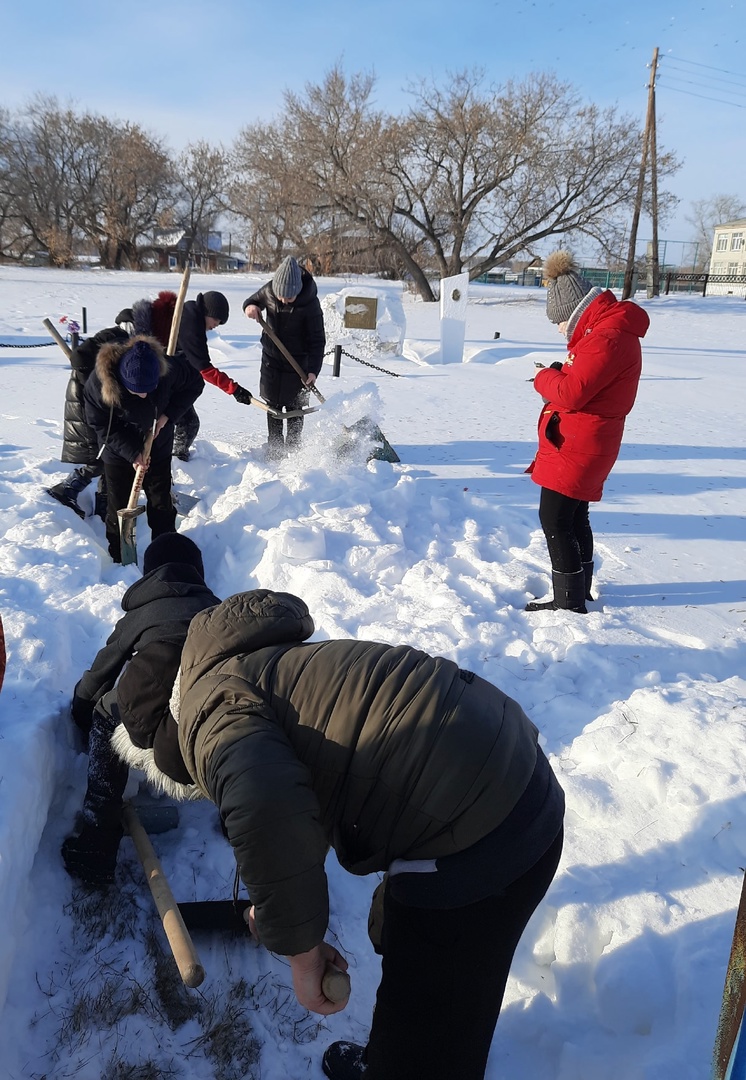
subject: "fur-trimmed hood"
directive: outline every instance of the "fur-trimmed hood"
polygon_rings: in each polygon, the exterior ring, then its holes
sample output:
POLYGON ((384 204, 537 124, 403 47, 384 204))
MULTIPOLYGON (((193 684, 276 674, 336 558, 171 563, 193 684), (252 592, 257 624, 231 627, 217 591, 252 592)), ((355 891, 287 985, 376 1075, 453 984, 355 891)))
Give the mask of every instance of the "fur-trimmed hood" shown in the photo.
POLYGON ((119 363, 123 355, 137 342, 143 342, 150 346, 159 358, 160 379, 168 373, 168 366, 162 346, 155 337, 140 334, 122 343, 112 342, 101 347, 96 358, 95 370, 100 380, 102 400, 106 406, 117 408, 121 407, 124 399, 124 388, 119 378, 119 363))

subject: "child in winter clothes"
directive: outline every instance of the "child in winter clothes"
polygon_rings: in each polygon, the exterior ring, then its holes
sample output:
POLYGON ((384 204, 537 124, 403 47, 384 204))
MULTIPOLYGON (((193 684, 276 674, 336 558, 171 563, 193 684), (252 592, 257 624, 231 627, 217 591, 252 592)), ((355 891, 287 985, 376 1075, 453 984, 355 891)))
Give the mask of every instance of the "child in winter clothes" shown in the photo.
POLYGON ((121 562, 120 528, 117 512, 128 504, 137 466, 146 466, 143 485, 147 501, 147 518, 153 540, 164 532, 174 532, 176 513, 171 493, 171 461, 175 423, 183 416, 203 390, 205 384, 198 373, 179 356, 166 357, 160 344, 155 338, 140 335, 122 344, 111 342, 99 350, 94 371, 86 383, 84 394, 87 421, 95 432, 104 469, 108 494, 106 523, 106 535, 112 560, 121 562), (153 431, 155 435, 149 459, 144 456, 146 438, 153 431))
POLYGON ((337 1041, 325 1051, 322 1068, 331 1080, 482 1080, 513 956, 524 928, 554 876, 561 852, 564 795, 537 741, 539 733, 517 704, 488 682, 448 661, 409 647, 354 640, 308 641, 315 627, 304 601, 289 594, 258 590, 235 595, 192 619, 182 653, 177 732, 186 769, 201 792, 216 802, 252 904, 253 923, 262 945, 288 957, 296 994, 303 1007, 327 1015, 345 1007, 326 998, 322 981, 328 962, 345 969, 348 963, 325 938, 330 911, 324 863, 330 844, 343 868, 359 876, 383 871, 382 977, 367 1046, 337 1041))
MULTIPOLYGON (((207 343, 207 332, 227 322, 229 315, 229 302, 221 292, 209 291, 197 295, 196 300, 186 302, 183 308, 178 339, 178 348, 195 370, 199 372, 205 382, 212 384, 232 396, 239 404, 250 405, 252 400, 251 393, 212 364, 207 343)), ((199 429, 199 419, 193 406, 176 426, 174 440, 174 456, 185 461, 189 460, 190 448, 199 429)))
POLYGON ((72 350, 70 358, 71 371, 66 390, 63 423, 63 448, 60 461, 75 464, 76 468, 62 481, 47 489, 48 493, 59 502, 73 510, 81 519, 86 516, 77 501, 79 495, 94 479, 99 478, 99 487, 95 502, 95 512, 104 520, 106 512, 106 493, 103 464, 98 458, 98 445, 95 433, 86 420, 84 398, 85 383, 93 371, 99 349, 109 342, 126 342, 129 338, 129 332, 119 326, 105 329, 85 340, 72 350))
POLYGON ((161 291, 155 301, 140 300, 117 316, 115 326, 102 330, 73 349, 70 357, 71 373, 66 390, 64 414, 62 461, 78 465, 66 479, 46 490, 51 496, 83 518, 84 514, 77 502, 78 496, 94 479, 100 478, 95 501, 95 513, 104 520, 106 516, 106 488, 103 464, 98 456, 98 441, 86 418, 84 395, 85 383, 94 370, 99 350, 102 346, 113 342, 121 344, 138 334, 156 337, 165 350, 168 344, 171 324, 177 298, 175 292, 161 291))
POLYGON ((71 717, 89 744, 88 784, 78 831, 66 839, 61 850, 66 867, 70 874, 94 885, 113 882, 122 827, 120 817, 129 768, 112 748, 112 737, 119 724, 124 729, 118 736, 123 746, 129 742, 151 756, 158 769, 177 783, 190 784, 178 747, 176 727, 168 707, 189 623, 195 614, 220 602, 204 582, 204 568, 200 550, 187 536, 168 532, 152 542, 144 552, 143 577, 126 591, 122 599, 123 615, 105 644, 74 689, 71 717))
POLYGON ((650 321, 646 312, 631 300, 619 302, 611 291, 593 287, 579 273, 568 251, 559 251, 549 256, 544 267, 548 280, 547 315, 569 341, 565 363, 556 362, 536 373, 533 387, 545 399, 539 421, 539 444, 535 459, 527 471, 541 488, 539 518, 546 538, 552 569, 553 599, 529 603, 525 610, 565 609, 586 614, 586 600, 592 600, 593 536, 589 519, 589 502, 601 500, 603 485, 619 454, 625 420, 634 404, 642 368, 641 338, 646 334, 650 321))
MULTIPOLYGON (((245 316, 258 321, 262 311, 266 311, 266 322, 306 374, 303 382, 266 332, 261 336, 262 352, 260 383, 260 395, 276 411, 301 409, 307 405, 309 393, 307 388, 313 384, 321 370, 326 339, 322 312, 314 279, 293 257, 287 257, 276 270, 272 279, 243 303, 245 316)), ((268 414, 268 456, 278 458, 299 445, 304 420, 303 416, 287 418, 287 438, 283 431, 284 421, 268 414)))

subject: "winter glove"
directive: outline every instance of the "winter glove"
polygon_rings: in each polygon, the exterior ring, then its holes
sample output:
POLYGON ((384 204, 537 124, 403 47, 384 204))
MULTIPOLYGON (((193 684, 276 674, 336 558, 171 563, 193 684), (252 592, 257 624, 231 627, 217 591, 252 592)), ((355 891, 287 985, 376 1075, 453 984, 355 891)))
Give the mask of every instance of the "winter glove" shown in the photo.
POLYGON ((233 395, 237 402, 243 405, 250 405, 252 401, 252 394, 247 390, 241 386, 237 385, 233 395))
POLYGON ((563 369, 563 364, 558 361, 551 363, 550 368, 553 369, 560 371, 563 369))
POLYGON ((81 733, 84 743, 87 744, 88 742, 93 720, 93 713, 96 702, 81 698, 75 695, 72 702, 71 709, 71 715, 74 723, 81 733))

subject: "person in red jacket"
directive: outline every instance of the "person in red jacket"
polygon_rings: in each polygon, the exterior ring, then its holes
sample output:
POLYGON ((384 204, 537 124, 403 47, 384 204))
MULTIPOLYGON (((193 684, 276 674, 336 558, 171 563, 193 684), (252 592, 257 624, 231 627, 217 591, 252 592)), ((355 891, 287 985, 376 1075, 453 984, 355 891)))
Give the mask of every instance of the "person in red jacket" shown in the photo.
POLYGON ((533 385, 544 401, 538 424, 539 447, 528 472, 541 488, 539 518, 547 543, 552 569, 553 597, 550 601, 528 603, 525 610, 565 609, 586 614, 586 600, 592 600, 593 535, 589 519, 589 502, 601 500, 604 483, 618 456, 626 418, 635 402, 642 366, 641 340, 650 325, 647 313, 632 301, 618 301, 611 291, 595 288, 580 275, 569 251, 557 251, 548 257, 544 272, 548 280, 547 316, 569 340, 566 360, 538 370, 533 385))

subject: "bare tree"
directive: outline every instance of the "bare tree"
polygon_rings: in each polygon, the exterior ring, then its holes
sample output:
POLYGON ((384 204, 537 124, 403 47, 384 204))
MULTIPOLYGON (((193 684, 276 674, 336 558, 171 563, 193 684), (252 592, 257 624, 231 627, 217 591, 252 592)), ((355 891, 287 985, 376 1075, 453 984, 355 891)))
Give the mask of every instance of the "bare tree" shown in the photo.
MULTIPOLYGON (((466 72, 450 77, 444 89, 429 80, 413 89, 413 105, 403 118, 393 118, 376 111, 371 103, 374 76, 357 74, 348 79, 336 65, 319 85, 308 85, 303 96, 286 92, 284 113, 279 124, 287 157, 306 183, 301 203, 318 214, 344 216, 347 228, 367 233, 379 250, 406 269, 424 299, 434 299, 430 278, 468 271, 472 278, 554 236, 589 236, 604 246, 615 247, 635 191, 641 145, 637 121, 617 115, 615 110, 581 104, 572 88, 550 75, 532 75, 497 92, 484 87, 480 72, 466 72)), ((671 156, 661 155, 659 175, 670 173, 677 165, 671 156)))
POLYGON ((243 129, 236 140, 233 151, 233 179, 229 189, 229 200, 232 212, 245 223, 245 236, 250 262, 275 266, 289 250, 300 253, 315 247, 311 238, 316 230, 314 224, 316 210, 308 196, 306 179, 301 168, 296 168, 285 122, 274 124, 254 124, 243 129))
POLYGON ((696 229, 693 243, 697 243, 697 263, 699 268, 703 268, 709 263, 716 226, 732 221, 746 218, 746 203, 737 195, 720 194, 694 201, 691 205, 691 212, 685 219, 696 229))
POLYGON ((173 186, 174 180, 173 164, 163 144, 136 124, 114 122, 102 119, 98 122, 100 165, 90 191, 82 222, 84 232, 97 246, 102 264, 110 268, 141 268, 143 252, 151 247, 154 231, 174 202, 173 186))
POLYGON ((84 130, 87 118, 80 118, 69 108, 61 108, 54 97, 36 96, 16 118, 4 117, 2 140, 2 189, 4 228, 4 254, 8 257, 20 259, 34 249, 44 251, 53 265, 70 266, 75 250, 76 238, 80 235, 77 224, 81 206, 81 192, 76 178, 91 150, 84 130))
POLYGON ((226 208, 226 193, 229 181, 229 162, 226 153, 220 148, 213 148, 206 142, 201 140, 188 146, 176 161, 174 188, 176 203, 173 214, 175 220, 188 234, 195 256, 207 250, 209 235, 214 230, 219 216, 226 208))

